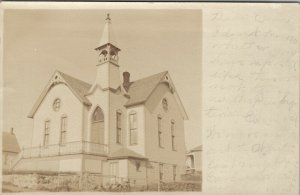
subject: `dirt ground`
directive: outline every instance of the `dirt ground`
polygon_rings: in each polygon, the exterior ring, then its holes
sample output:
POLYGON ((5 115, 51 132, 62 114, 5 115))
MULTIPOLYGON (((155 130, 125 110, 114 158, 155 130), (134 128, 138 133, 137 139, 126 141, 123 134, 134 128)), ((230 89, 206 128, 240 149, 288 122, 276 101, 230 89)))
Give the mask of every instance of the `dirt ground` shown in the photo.
POLYGON ((34 190, 32 189, 22 188, 14 185, 10 183, 4 182, 2 184, 2 192, 6 193, 9 192, 33 192, 34 190))

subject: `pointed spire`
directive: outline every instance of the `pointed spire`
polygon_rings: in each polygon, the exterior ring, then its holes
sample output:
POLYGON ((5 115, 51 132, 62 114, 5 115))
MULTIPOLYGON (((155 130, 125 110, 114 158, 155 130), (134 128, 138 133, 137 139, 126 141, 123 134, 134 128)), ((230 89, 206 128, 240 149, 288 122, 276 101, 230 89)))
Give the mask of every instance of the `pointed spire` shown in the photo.
POLYGON ((103 46, 107 44, 111 44, 115 46, 116 47, 117 47, 116 44, 113 33, 112 29, 110 14, 108 13, 106 18, 105 21, 104 30, 103 28, 102 36, 98 45, 96 49, 96 50, 103 46))

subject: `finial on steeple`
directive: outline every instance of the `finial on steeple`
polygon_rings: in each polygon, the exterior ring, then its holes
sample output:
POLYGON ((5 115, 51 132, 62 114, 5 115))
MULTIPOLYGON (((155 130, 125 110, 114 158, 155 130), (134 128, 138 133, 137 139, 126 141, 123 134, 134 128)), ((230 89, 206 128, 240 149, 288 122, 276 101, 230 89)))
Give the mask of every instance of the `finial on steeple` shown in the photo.
POLYGON ((110 18, 110 14, 108 12, 107 15, 106 20, 112 20, 110 18))

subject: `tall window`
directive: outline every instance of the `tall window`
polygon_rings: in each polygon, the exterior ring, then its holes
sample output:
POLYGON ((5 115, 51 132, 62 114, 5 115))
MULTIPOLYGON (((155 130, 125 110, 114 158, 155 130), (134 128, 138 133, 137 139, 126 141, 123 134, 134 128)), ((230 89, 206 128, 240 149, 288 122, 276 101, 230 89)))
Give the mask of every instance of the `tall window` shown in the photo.
POLYGON ((49 145, 49 141, 50 127, 50 121, 48 120, 46 120, 44 126, 45 124, 44 129, 44 146, 48 146, 49 145))
POLYGON ((171 138, 172 146, 172 150, 176 150, 175 143, 175 122, 173 121, 171 121, 171 138))
POLYGON ((121 121, 122 113, 119 111, 117 111, 116 116, 116 123, 117 123, 116 125, 117 129, 116 142, 120 144, 122 143, 122 134, 121 121))
POLYGON ((177 180, 176 179, 176 165, 173 165, 173 181, 177 180))
POLYGON ((137 143, 137 116, 135 111, 133 114, 132 112, 129 116, 129 120, 130 132, 130 145, 138 144, 137 143))
POLYGON ((162 147, 162 117, 160 116, 158 116, 157 120, 158 118, 158 143, 159 147, 162 147))
POLYGON ((66 144, 67 128, 67 116, 62 116, 61 119, 61 129, 60 144, 62 145, 66 144))
POLYGON ((161 164, 163 163, 159 164, 159 178, 161 182, 163 179, 163 164, 161 164))

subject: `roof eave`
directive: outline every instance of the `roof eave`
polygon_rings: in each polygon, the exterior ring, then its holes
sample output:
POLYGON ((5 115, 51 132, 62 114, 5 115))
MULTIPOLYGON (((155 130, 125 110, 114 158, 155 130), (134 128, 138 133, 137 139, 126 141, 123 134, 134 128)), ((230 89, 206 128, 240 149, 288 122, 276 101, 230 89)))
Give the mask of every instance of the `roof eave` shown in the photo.
POLYGON ((125 159, 138 159, 143 160, 147 160, 149 159, 145 157, 141 157, 129 156, 118 156, 116 157, 108 157, 108 160, 125 159))
POLYGON ((143 104, 147 101, 145 100, 141 101, 128 104, 123 105, 126 107, 126 108, 136 106, 142 104, 143 104))

